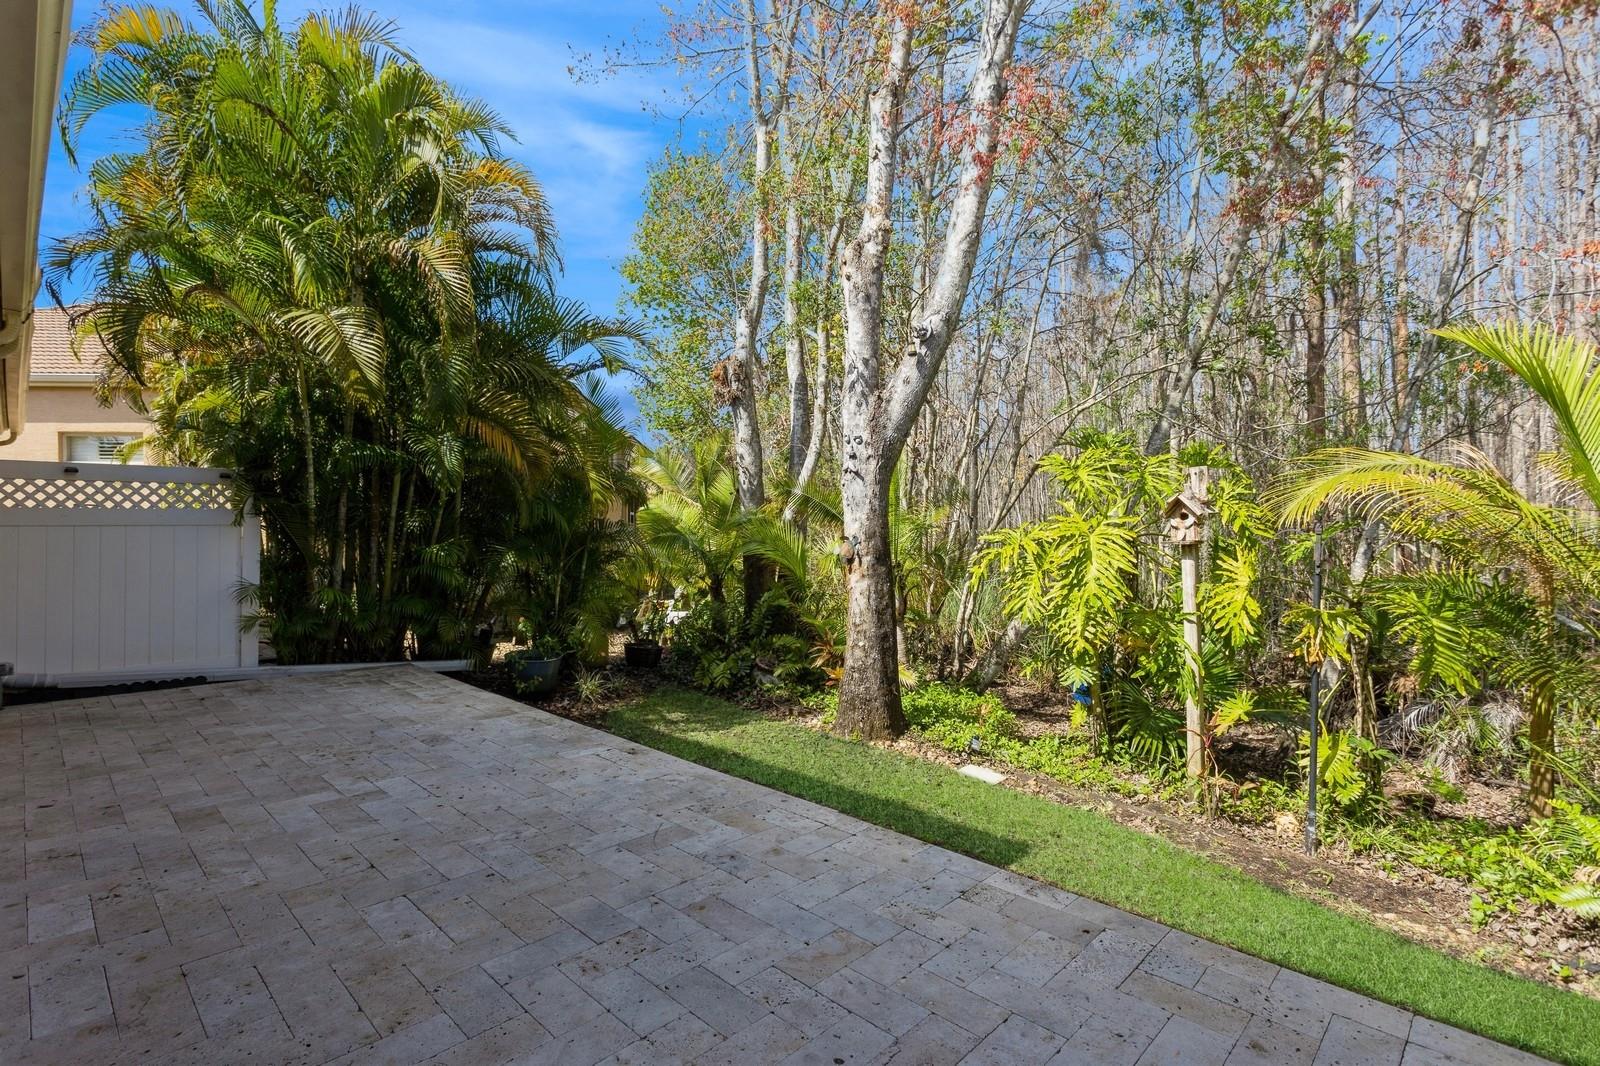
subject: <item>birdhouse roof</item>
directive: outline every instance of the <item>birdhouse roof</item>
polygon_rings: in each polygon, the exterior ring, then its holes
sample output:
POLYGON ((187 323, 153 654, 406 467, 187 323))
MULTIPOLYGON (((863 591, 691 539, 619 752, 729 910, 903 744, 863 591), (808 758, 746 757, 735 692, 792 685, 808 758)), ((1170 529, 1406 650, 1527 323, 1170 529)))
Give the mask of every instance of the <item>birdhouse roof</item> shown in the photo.
POLYGON ((1211 513, 1212 509, 1206 501, 1186 492, 1179 492, 1169 499, 1164 508, 1164 513, 1170 515, 1181 509, 1197 515, 1205 515, 1211 513))

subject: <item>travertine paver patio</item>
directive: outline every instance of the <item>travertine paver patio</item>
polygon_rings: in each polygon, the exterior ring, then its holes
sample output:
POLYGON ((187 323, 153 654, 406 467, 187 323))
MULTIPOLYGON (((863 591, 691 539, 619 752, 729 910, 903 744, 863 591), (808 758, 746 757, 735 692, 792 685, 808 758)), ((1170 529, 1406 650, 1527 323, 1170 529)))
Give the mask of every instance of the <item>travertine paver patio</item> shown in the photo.
POLYGON ((33 705, 0 711, 0 1062, 11 1063, 563 1063, 1134 1063, 1505 1063, 1536 1059, 1096 903, 420 671, 395 668, 33 705))

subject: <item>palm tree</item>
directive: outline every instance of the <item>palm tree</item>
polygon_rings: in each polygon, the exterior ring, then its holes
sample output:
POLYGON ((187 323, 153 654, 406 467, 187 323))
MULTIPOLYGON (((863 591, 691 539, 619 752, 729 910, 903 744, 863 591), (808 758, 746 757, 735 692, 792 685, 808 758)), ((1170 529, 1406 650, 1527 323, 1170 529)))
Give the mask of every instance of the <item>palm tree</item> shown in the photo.
POLYGON ((709 652, 735 658, 736 650, 751 651, 776 641, 804 650, 806 634, 819 660, 827 661, 833 640, 826 602, 829 584, 816 578, 836 565, 836 559, 818 545, 818 530, 806 531, 781 517, 776 499, 757 511, 739 506, 728 432, 718 431, 703 436, 681 448, 662 448, 639 458, 634 472, 649 488, 650 498, 636 516, 639 538, 656 573, 696 598, 703 596, 710 617, 709 652), (749 607, 745 597, 732 595, 745 575, 744 562, 756 557, 778 577, 749 607), (737 614, 729 609, 732 602, 744 608, 737 614))
POLYGON ((640 457, 635 473, 651 487, 651 498, 635 517, 641 538, 666 573, 689 588, 705 594, 719 618, 726 612, 728 582, 742 555, 744 511, 739 507, 733 472, 728 459, 728 434, 709 433, 682 449, 663 448, 640 457))
POLYGON ((1517 375, 1548 407, 1560 432, 1558 449, 1543 459, 1559 503, 1537 503, 1522 495, 1483 453, 1464 445, 1453 446, 1442 459, 1355 448, 1329 448, 1304 456, 1275 494, 1286 522, 1306 522, 1324 508, 1350 506, 1369 519, 1382 519, 1399 532, 1433 544, 1451 556, 1490 574, 1512 575, 1524 584, 1541 618, 1540 631, 1515 644, 1496 643, 1503 652, 1518 649, 1498 664, 1500 675, 1524 688, 1529 740, 1529 812, 1536 817, 1549 817, 1556 788, 1555 721, 1571 658, 1558 647, 1569 622, 1592 616, 1600 581, 1600 358, 1594 346, 1539 325, 1479 325, 1444 328, 1437 333, 1517 375))
POLYGON ((73 152, 86 123, 109 107, 136 106, 147 114, 142 146, 95 161, 90 170, 91 226, 56 245, 49 264, 53 286, 80 269, 89 272, 93 296, 83 319, 102 337, 134 399, 153 389, 156 432, 172 455, 231 467, 255 500, 269 537, 258 597, 281 659, 356 658, 395 654, 404 640, 455 647, 483 614, 483 596, 504 550, 530 518, 527 502, 577 485, 580 497, 626 491, 615 457, 627 441, 584 383, 595 368, 616 369, 632 329, 588 314, 554 294, 555 234, 545 197, 530 172, 500 152, 504 123, 417 65, 397 41, 393 25, 355 8, 284 24, 270 1, 258 13, 244 0, 207 0, 195 18, 144 6, 112 7, 83 33, 91 61, 69 88, 61 114, 63 140, 73 152))

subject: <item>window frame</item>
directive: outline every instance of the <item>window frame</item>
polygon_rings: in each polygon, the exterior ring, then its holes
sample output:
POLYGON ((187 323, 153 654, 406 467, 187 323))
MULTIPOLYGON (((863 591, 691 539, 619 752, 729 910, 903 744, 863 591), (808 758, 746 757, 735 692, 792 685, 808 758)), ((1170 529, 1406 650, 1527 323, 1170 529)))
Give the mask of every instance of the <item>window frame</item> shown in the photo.
MULTIPOLYGON (((58 453, 62 462, 117 464, 123 462, 114 453, 127 444, 140 439, 145 434, 123 430, 75 430, 61 432, 58 453), (95 458, 73 458, 73 443, 85 440, 95 441, 95 458), (109 456, 105 454, 104 444, 109 441, 115 441, 109 456)), ((148 465, 147 450, 142 446, 135 455, 128 460, 126 465, 148 465)))

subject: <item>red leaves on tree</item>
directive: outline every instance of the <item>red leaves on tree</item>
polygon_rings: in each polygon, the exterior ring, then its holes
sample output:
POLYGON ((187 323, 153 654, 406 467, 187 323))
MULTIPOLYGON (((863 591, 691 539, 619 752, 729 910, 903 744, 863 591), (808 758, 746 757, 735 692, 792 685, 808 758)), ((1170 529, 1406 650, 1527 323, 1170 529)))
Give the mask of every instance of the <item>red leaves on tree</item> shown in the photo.
POLYGON ((1039 67, 1031 64, 1016 64, 1010 69, 1006 94, 995 111, 942 100, 929 108, 930 120, 924 143, 929 150, 937 152, 968 153, 985 179, 1007 151, 1015 154, 1018 164, 1024 164, 1041 143, 1040 131, 1047 120, 1059 112, 1056 96, 1039 67), (996 150, 980 151, 975 147, 979 129, 979 118, 996 118, 996 150))

